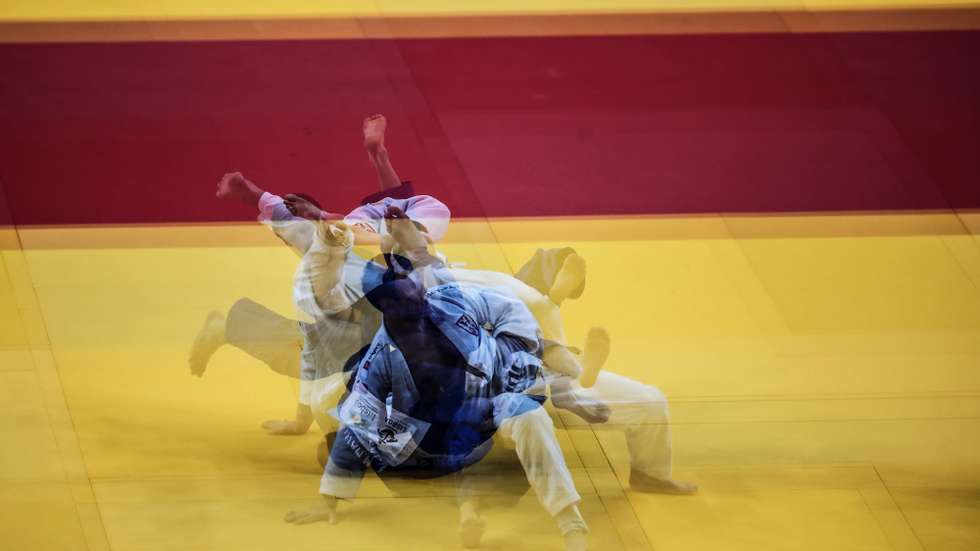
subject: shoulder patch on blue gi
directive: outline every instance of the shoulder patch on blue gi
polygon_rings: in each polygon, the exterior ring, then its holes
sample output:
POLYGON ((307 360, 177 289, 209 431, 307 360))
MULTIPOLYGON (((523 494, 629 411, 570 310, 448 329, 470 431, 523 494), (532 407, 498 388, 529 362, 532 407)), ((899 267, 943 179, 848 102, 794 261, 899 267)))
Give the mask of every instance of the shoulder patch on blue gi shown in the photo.
POLYGON ((369 352, 362 361, 361 364, 366 370, 370 365, 373 361, 376 355, 380 352, 385 348, 385 343, 380 342, 375 344, 369 352))
POLYGON ((426 293, 426 297, 433 297, 450 292, 450 291, 458 293, 460 292, 460 286, 456 283, 445 283, 435 287, 429 288, 426 293))
POLYGON ((479 332, 479 326, 469 315, 464 313, 456 322, 456 325, 472 335, 476 336, 479 332))

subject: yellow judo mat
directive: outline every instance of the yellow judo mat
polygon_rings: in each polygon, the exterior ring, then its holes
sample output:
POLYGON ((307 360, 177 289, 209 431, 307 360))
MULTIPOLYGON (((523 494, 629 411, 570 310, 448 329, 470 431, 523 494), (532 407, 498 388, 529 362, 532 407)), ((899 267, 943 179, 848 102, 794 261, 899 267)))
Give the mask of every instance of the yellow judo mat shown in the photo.
MULTIPOLYGON (((701 486, 697 496, 640 495, 627 489, 628 462, 623 434, 577 426, 559 428, 559 438, 581 495, 593 549, 971 550, 980 548, 980 244, 975 219, 965 212, 908 215, 740 217, 456 221, 441 252, 471 268, 514 271, 539 247, 573 246, 588 263, 586 293, 562 307, 570 344, 580 344, 590 326, 606 327, 613 343, 607 369, 662 388, 671 404, 675 476, 701 486)), ((290 416, 299 386, 229 346, 218 350, 202 380, 189 376, 187 350, 205 315, 246 296, 292 316, 290 281, 298 260, 260 225, 243 225, 4 229, 0 287, 0 423, 5 441, 0 459, 0 550, 83 550, 457 549, 455 499, 444 488, 421 482, 408 494, 393 495, 372 475, 338 524, 288 525, 282 514, 315 501, 320 470, 315 457, 316 429, 304 436, 268 436, 259 426, 263 420, 290 416)), ((487 502, 484 549, 561 549, 559 534, 530 492, 515 504, 487 502)))
MULTIPOLYGON (((570 344, 580 345, 590 327, 604 327, 613 342, 606 369, 661 388, 670 402, 675 477, 701 487, 693 497, 646 494, 629 491, 627 446, 621 432, 555 420, 562 448, 580 494, 593 550, 893 550, 972 551, 980 548, 980 213, 933 212, 764 216, 708 216, 477 220, 454 220, 442 253, 467 267, 512 273, 539 248, 573 246, 588 264, 586 292, 561 307, 570 344)), ((342 504, 339 524, 289 525, 283 514, 315 503, 321 469, 316 460, 317 428, 302 436, 269 436, 260 423, 292 415, 299 385, 228 345, 218 350, 201 380, 189 375, 187 353, 204 317, 246 296, 292 317, 291 284, 297 258, 259 224, 200 225, 0 228, 0 550, 124 551, 458 549, 456 498, 444 485, 419 481, 397 496, 370 474, 354 504, 342 504)), ((626 16, 600 27, 561 18, 546 25, 532 19, 522 33, 783 32, 864 29, 978 28, 976 0, 626 0, 418 2, 387 0, 326 2, 229 0, 198 2, 183 0, 70 2, 0 0, 0 38, 12 42, 476 35, 513 32, 511 16, 626 16), (763 14, 780 11, 780 17, 690 18, 689 13, 763 14), (929 20, 885 13, 950 8, 929 20), (677 19, 644 19, 638 15, 673 13, 677 19), (441 17, 473 19, 471 24, 445 24, 441 17), (793 16, 810 13, 834 12, 822 19, 793 16)), ((561 550, 559 532, 530 492, 519 499, 487 498, 484 550, 561 550)))

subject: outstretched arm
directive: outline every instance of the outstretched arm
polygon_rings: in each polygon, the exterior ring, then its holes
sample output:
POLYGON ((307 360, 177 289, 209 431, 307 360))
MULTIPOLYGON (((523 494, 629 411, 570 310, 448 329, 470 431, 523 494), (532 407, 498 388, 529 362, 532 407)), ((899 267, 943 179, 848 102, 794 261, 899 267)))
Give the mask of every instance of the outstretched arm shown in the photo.
POLYGON ((312 227, 304 220, 296 216, 296 214, 282 198, 264 190, 246 178, 240 172, 226 173, 217 184, 216 197, 220 199, 232 199, 259 210, 258 220, 272 229, 276 234, 299 254, 303 255, 310 245, 312 233, 312 227))
POLYGON ((295 194, 289 194, 285 196, 283 203, 285 207, 292 216, 312 221, 324 220, 329 221, 338 221, 344 218, 343 214, 329 212, 321 209, 307 199, 295 194))
MULTIPOLYGON (((285 196, 284 205, 292 215, 298 217, 313 221, 321 220, 332 221, 344 219, 343 215, 322 210, 309 201, 299 196, 291 194, 285 196)), ((379 234, 358 224, 354 224, 349 227, 354 235, 354 244, 362 246, 365 245, 371 246, 380 244, 383 237, 379 234)))

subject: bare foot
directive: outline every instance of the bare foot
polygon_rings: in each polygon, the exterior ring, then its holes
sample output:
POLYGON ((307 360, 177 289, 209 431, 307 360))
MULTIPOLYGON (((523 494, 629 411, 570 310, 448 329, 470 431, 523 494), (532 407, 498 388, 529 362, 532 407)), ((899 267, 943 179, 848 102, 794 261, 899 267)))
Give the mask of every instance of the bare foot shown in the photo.
POLYGON ((384 148, 384 138, 386 127, 386 119, 383 115, 375 114, 364 119, 363 123, 364 145, 368 152, 373 154, 384 148))
POLYGON ((599 327, 593 327, 589 332, 586 338, 584 349, 582 356, 583 371, 579 379, 580 385, 584 388, 588 388, 593 386, 600 372, 608 357, 610 350, 610 339, 606 330, 599 327))
POLYGON ((573 252, 566 257, 561 268, 555 278, 555 280, 549 293, 549 296, 553 303, 560 306, 562 302, 573 294, 584 284, 586 275, 586 264, 584 259, 573 252))
POLYGON ((630 477, 630 489, 636 491, 646 493, 658 493, 676 495, 692 495, 698 492, 698 488, 696 484, 668 479, 663 479, 655 478, 635 470, 631 470, 630 477))
POLYGON ((485 521, 479 517, 469 517, 460 520, 459 534, 462 545, 468 549, 472 549, 479 548, 486 525, 485 521))
POLYGON ((198 377, 203 376, 210 358, 219 347, 225 343, 225 318, 216 312, 210 312, 207 317, 202 327, 196 336, 189 355, 189 362, 191 374, 198 377))
POLYGON ((585 531, 579 530, 574 530, 564 535, 565 551, 586 551, 588 547, 587 534, 585 531))

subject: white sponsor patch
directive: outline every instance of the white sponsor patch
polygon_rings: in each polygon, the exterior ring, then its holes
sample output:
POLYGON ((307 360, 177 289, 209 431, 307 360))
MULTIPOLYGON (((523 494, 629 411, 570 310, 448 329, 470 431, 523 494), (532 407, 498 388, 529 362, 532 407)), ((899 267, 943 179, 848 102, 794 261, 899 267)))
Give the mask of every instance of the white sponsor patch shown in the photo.
POLYGON ((417 448, 417 442, 421 441, 430 426, 429 423, 414 418, 392 409, 389 416, 378 430, 378 449, 392 465, 397 465, 403 462, 414 453, 417 448))
POLYGON ((378 423, 379 418, 384 407, 384 403, 379 400, 369 393, 355 388, 348 399, 344 404, 341 410, 341 421, 346 425, 364 430, 369 430, 378 423))
POLYGON ((341 422, 355 433, 361 444, 379 455, 381 461, 392 466, 401 464, 417 450, 417 442, 423 438, 429 428, 430 424, 404 414, 390 407, 365 390, 360 389, 356 386, 341 409, 341 422))

